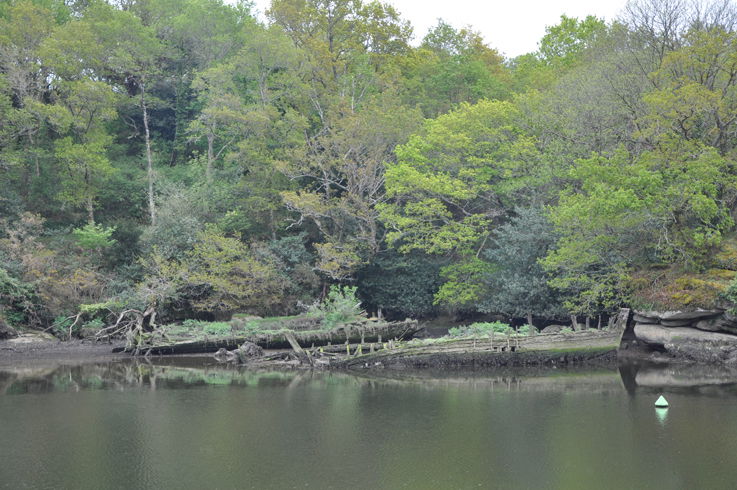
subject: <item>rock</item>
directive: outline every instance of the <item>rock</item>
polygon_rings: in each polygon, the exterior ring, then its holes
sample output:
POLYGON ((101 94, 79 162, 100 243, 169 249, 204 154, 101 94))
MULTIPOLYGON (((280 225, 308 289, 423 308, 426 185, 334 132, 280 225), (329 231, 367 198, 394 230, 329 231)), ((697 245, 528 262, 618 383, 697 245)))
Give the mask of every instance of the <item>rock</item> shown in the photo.
POLYGON ((705 319, 697 321, 694 325, 694 327, 700 330, 707 331, 716 332, 721 330, 720 321, 719 323, 720 318, 713 318, 709 319, 705 319))
POLYGON ((682 319, 680 320, 662 320, 661 319, 660 324, 667 327, 683 327, 692 325, 695 321, 687 319, 682 319))
POLYGON ((737 347, 737 336, 724 333, 714 332, 710 332, 684 327, 674 327, 670 328, 652 324, 641 324, 637 323, 634 328, 635 334, 638 340, 653 344, 663 344, 671 342, 685 341, 696 342, 721 342, 732 343, 737 347))
POLYGON ((724 310, 703 310, 699 309, 694 311, 686 312, 666 312, 662 314, 661 319, 664 320, 692 320, 708 318, 720 316, 724 313, 724 310))
POLYGON ((649 311, 636 311, 634 318, 637 323, 651 324, 656 324, 665 321, 673 322, 678 321, 695 320, 720 316, 724 313, 724 310, 703 310, 700 309, 692 311, 667 311, 663 312, 649 311))
POLYGON ((566 326, 560 325, 549 325, 541 330, 542 335, 543 334, 550 334, 559 333, 566 326))
POLYGON ((725 312, 722 317, 722 321, 726 324, 730 324, 732 326, 737 327, 737 316, 734 315, 729 312, 725 312))
POLYGON ((0 317, 0 340, 12 339, 18 337, 17 331, 9 325, 0 317))
POLYGON ((633 321, 637 323, 650 324, 658 324, 660 321, 659 312, 644 312, 636 311, 633 315, 633 321))
POLYGON ((248 341, 245 341, 239 348, 233 352, 237 358, 238 362, 242 364, 247 363, 250 359, 262 357, 263 355, 263 349, 256 344, 248 341))
POLYGON ((707 331, 685 327, 665 327, 654 324, 635 324, 634 331, 637 339, 658 349, 663 349, 676 358, 682 360, 706 363, 733 363, 737 358, 737 336, 724 333, 707 331))

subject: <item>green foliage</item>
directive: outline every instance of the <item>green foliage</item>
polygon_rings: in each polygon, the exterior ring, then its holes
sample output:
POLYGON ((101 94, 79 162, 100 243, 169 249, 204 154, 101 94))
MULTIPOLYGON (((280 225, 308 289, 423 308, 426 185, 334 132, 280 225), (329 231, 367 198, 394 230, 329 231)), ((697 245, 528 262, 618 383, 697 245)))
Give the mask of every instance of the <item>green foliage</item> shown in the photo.
POLYGON ((603 20, 593 16, 588 16, 582 20, 562 15, 560 23, 546 28, 546 34, 539 43, 539 56, 547 63, 567 67, 579 60, 582 53, 587 47, 591 47, 606 30, 606 25, 603 20))
POLYGON ((54 320, 51 326, 51 331, 53 335, 60 339, 69 339, 69 328, 72 326, 74 319, 66 316, 57 316, 54 320))
POLYGON ((440 274, 445 281, 435 295, 434 304, 447 306, 458 309, 473 309, 482 298, 485 292, 483 280, 493 269, 493 265, 474 256, 462 258, 459 262, 451 264, 442 268, 440 274))
POLYGON ((356 295, 357 287, 332 285, 327 295, 323 302, 312 306, 309 311, 309 315, 321 318, 321 325, 323 329, 331 329, 343 324, 350 323, 359 320, 365 316, 365 312, 361 309, 361 304, 356 295))
POLYGON ((182 325, 185 329, 193 331, 200 331, 207 335, 218 336, 222 336, 230 334, 232 330, 231 324, 227 322, 208 322, 192 319, 188 319, 183 321, 182 325))
POLYGON ((26 283, 10 275, 4 268, 0 267, 0 315, 13 326, 32 325, 38 314, 36 303, 36 295, 32 285, 26 283))
POLYGON ((80 247, 86 250, 101 250, 113 246, 116 241, 110 237, 115 231, 115 227, 104 227, 99 224, 89 223, 83 227, 73 230, 72 234, 80 247))
POLYGON ((49 327, 54 317, 82 314, 80 322, 107 321, 105 306, 156 309, 156 318, 169 323, 189 316, 216 317, 234 312, 285 314, 313 302, 325 284, 358 284, 365 305, 399 317, 448 311, 501 312, 514 316, 596 315, 630 302, 693 307, 715 303, 737 267, 736 253, 723 243, 735 227, 737 139, 734 6, 635 0, 621 20, 607 25, 600 19, 563 17, 547 29, 537 52, 506 59, 470 27, 456 28, 441 20, 413 47, 411 25, 389 4, 362 0, 273 0, 266 24, 255 18, 250 3, 213 0, 80 1, 20 0, 0 4, 0 315, 15 324, 49 327))
POLYGON ((167 288, 169 300, 175 295, 181 300, 186 300, 195 311, 214 312, 230 312, 247 310, 268 311, 281 303, 286 286, 284 278, 279 276, 273 264, 256 259, 250 250, 240 240, 223 236, 216 230, 210 229, 198 235, 198 240, 193 249, 180 260, 167 260, 159 255, 151 268, 156 276, 150 276, 149 281, 170 284, 167 288))
POLYGON ((427 122, 420 133, 412 137, 407 144, 397 148, 398 163, 388 165, 386 172, 387 195, 395 202, 379 207, 383 219, 391 230, 387 237, 389 243, 396 243, 402 252, 417 249, 432 253, 442 253, 472 251, 485 237, 493 215, 504 210, 505 203, 513 203, 516 195, 535 181, 535 161, 538 156, 534 138, 525 134, 517 123, 520 113, 511 102, 483 101, 475 105, 464 104, 458 110, 427 122))
POLYGON ((731 304, 729 311, 732 314, 737 314, 737 279, 732 281, 722 293, 722 297, 731 304))
POLYGON ((610 311, 626 300, 627 267, 652 260, 680 263, 686 267, 697 267, 705 261, 711 247, 719 244, 723 233, 733 226, 733 221, 718 195, 733 188, 732 177, 725 178, 727 161, 713 149, 681 142, 670 141, 658 151, 648 151, 636 156, 622 149, 607 157, 601 155, 578 161, 571 174, 580 184, 580 189, 563 191, 558 206, 551 210, 551 218, 560 237, 557 247, 543 261, 544 267, 555 275, 551 285, 568 295, 568 308, 573 312, 588 313, 602 309, 610 311))
POLYGON ((376 256, 370 264, 359 272, 357 282, 360 294, 364 304, 373 309, 381 308, 385 315, 403 318, 407 316, 416 317, 426 317, 436 312, 437 308, 433 303, 434 297, 442 283, 440 272, 444 260, 418 253, 400 254, 392 249, 376 256))
POLYGON ((514 329, 510 325, 500 322, 478 322, 470 325, 450 328, 447 334, 451 337, 467 337, 476 338, 489 337, 493 335, 510 335, 514 333, 514 329))
POLYGON ((493 265, 483 277, 484 291, 477 303, 480 310, 489 313, 503 313, 511 316, 522 317, 529 315, 552 317, 565 313, 555 292, 548 283, 548 277, 538 261, 545 256, 555 243, 556 237, 552 225, 541 209, 531 208, 516 208, 510 221, 494 230, 489 248, 482 255, 493 265))

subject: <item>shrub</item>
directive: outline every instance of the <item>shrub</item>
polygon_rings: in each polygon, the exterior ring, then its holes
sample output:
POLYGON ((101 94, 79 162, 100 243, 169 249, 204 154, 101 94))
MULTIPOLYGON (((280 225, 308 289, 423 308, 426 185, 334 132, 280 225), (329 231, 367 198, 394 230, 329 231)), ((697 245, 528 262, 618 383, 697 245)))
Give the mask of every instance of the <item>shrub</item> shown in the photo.
POLYGON ((81 228, 73 230, 72 234, 80 247, 86 250, 101 250, 109 247, 115 244, 115 240, 110 237, 116 229, 113 227, 104 228, 102 225, 90 223, 81 228))
POLYGON ((322 318, 322 325, 324 329, 332 329, 338 325, 352 322, 360 319, 365 316, 365 312, 361 309, 361 303, 356 296, 357 287, 343 287, 332 285, 326 298, 321 304, 313 305, 309 310, 308 314, 322 318))
POLYGON ((228 322, 209 322, 192 319, 187 319, 182 322, 182 329, 173 328, 172 331, 182 332, 182 330, 187 333, 196 333, 201 332, 207 335, 217 336, 221 336, 230 334, 232 330, 232 325, 228 322))
POLYGON ((507 335, 515 332, 508 324, 500 322, 478 322, 467 326, 455 327, 449 329, 448 336, 453 337, 488 337, 494 334, 498 334, 507 335))

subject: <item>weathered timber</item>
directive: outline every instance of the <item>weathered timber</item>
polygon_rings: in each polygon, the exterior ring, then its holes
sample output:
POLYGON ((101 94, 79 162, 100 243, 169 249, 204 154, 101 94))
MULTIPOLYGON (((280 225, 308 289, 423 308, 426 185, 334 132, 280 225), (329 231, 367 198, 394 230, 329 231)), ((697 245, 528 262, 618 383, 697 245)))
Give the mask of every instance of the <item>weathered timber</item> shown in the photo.
MULTIPOLYGON (((415 319, 401 322, 380 323, 370 322, 341 326, 331 330, 321 331, 292 332, 295 340, 301 347, 316 346, 324 346, 334 343, 360 343, 362 338, 366 342, 376 342, 380 338, 409 339, 422 328, 415 319)), ((215 353, 219 348, 234 349, 248 340, 263 348, 276 349, 288 349, 292 347, 287 337, 289 330, 282 330, 253 335, 243 336, 213 337, 209 338, 169 343, 160 343, 140 346, 140 352, 155 355, 205 353, 215 353)), ((118 352, 125 349, 117 349, 113 351, 118 352)))
POLYGON ((397 368, 425 368, 429 367, 460 368, 512 365, 553 364, 566 364, 599 360, 609 362, 616 358, 620 332, 602 332, 589 330, 569 335, 563 334, 542 334, 534 336, 507 338, 505 342, 494 344, 486 340, 474 339, 456 340, 426 344, 407 344, 395 349, 385 349, 359 356, 347 357, 332 364, 333 367, 348 369, 397 368))

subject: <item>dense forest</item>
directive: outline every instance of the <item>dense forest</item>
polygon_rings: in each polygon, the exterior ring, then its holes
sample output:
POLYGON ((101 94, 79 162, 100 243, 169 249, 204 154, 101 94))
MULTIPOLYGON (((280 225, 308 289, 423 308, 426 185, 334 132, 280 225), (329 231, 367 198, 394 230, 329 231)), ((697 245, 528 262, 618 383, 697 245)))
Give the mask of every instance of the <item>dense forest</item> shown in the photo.
POLYGON ((135 309, 152 322, 227 318, 234 313, 277 315, 298 313, 324 296, 332 285, 352 287, 368 311, 396 318, 501 314, 538 323, 544 319, 606 316, 623 305, 650 308, 710 307, 735 294, 737 173, 737 10, 731 1, 632 0, 615 21, 561 17, 539 42, 537 51, 507 60, 470 27, 454 27, 441 20, 421 40, 391 4, 364 0, 273 0, 263 23, 248 2, 226 4, 219 0, 12 0, 0 4, 0 321, 21 327, 50 328, 66 326, 72 317, 98 328, 135 309))

